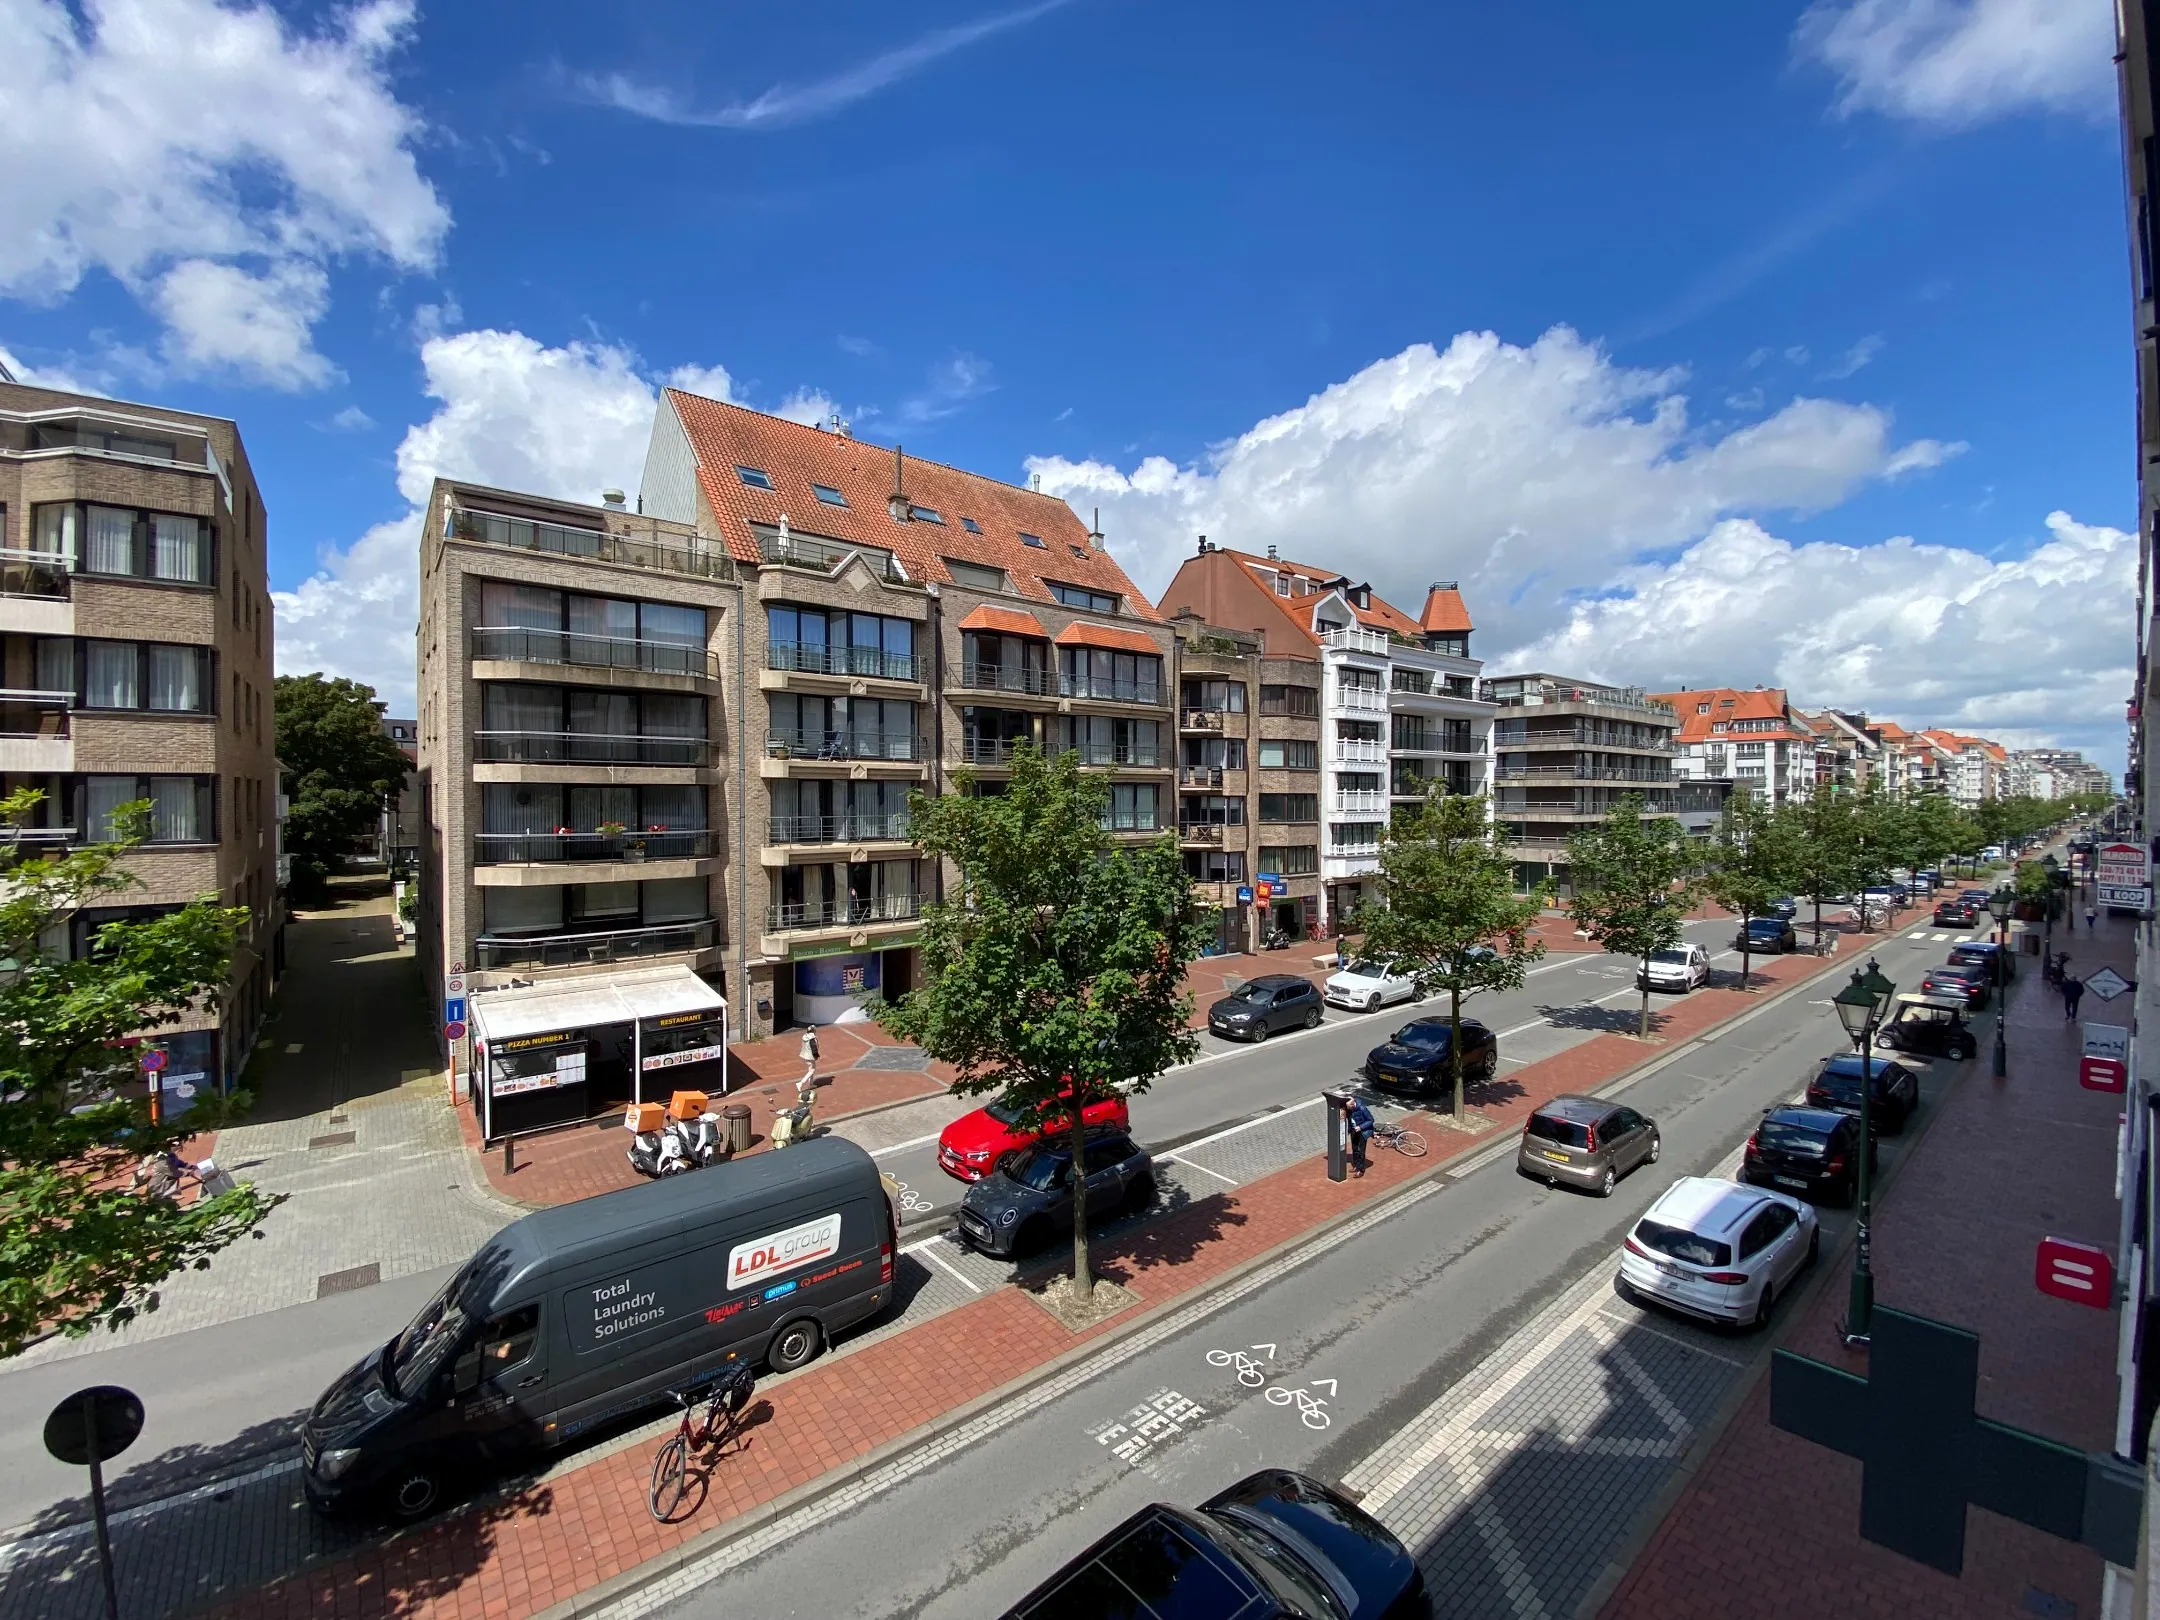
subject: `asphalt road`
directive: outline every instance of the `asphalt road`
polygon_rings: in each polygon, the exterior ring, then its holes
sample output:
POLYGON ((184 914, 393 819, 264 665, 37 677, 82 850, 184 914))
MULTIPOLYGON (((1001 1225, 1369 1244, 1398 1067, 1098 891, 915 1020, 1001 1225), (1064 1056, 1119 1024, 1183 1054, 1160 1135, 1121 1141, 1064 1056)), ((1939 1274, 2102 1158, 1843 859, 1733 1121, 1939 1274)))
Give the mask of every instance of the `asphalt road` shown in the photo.
MULTIPOLYGON (((1820 1056, 1849 1048, 1828 1004, 1834 978, 1794 993, 1627 1087, 1627 1101, 1659 1122, 1664 1159, 1629 1176, 1609 1201, 1545 1188, 1520 1176, 1507 1153, 1174 1334, 1111 1360, 1101 1376, 1029 1408, 957 1452, 935 1447, 918 1471, 816 1526, 776 1526, 772 1549, 719 1573, 663 1612, 682 1618, 725 1615, 979 1617, 999 1612, 1072 1555, 1150 1500, 1193 1505, 1260 1466, 1289 1466, 1339 1480, 1570 1286, 1610 1269, 1625 1230, 1676 1176, 1710 1172, 1737 1149, 1764 1107, 1792 1097, 1820 1056), (1262 1350, 1269 1377, 1327 1396, 1328 1426, 1311 1428, 1296 1408, 1270 1404, 1207 1359, 1209 1350, 1262 1350), (1132 1463, 1099 1437, 1139 1407, 1163 1408, 1203 1410, 1132 1463)), ((1907 985, 1948 949, 1929 932, 1875 944, 1885 972, 1907 985)), ((1621 1528, 1577 1514, 1556 1535, 1619 1535, 1621 1528)), ((1923 1075, 1923 1112, 1958 1067, 1942 1063, 1923 1075)), ((1851 1217, 1824 1210, 1826 1246, 1851 1217)), ((1888 1138, 1882 1160, 1894 1166, 1903 1146, 1888 1138)))

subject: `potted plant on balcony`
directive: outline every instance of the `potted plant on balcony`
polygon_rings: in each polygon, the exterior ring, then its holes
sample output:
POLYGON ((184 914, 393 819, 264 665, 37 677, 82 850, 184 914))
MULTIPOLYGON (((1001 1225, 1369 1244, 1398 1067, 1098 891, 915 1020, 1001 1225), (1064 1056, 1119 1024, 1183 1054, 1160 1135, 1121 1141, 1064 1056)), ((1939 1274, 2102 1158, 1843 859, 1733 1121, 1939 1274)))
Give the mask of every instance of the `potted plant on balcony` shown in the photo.
POLYGON ((625 823, 611 821, 603 821, 594 828, 595 834, 612 845, 620 841, 627 830, 625 823))

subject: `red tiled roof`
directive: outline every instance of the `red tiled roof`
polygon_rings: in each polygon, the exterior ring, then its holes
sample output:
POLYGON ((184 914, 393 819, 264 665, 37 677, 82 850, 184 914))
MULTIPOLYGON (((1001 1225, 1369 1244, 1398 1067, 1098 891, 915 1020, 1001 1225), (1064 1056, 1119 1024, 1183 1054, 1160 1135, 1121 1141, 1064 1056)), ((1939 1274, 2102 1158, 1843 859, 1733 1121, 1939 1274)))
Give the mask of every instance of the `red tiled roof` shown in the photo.
POLYGON ((1747 741, 1774 740, 1815 741, 1814 733, 1789 719, 1786 689, 1775 688, 1739 689, 1710 688, 1650 695, 1655 700, 1672 704, 1680 723, 1676 740, 1682 744, 1735 735, 1747 741), (1777 727, 1735 734, 1713 732, 1714 724, 1739 720, 1778 721, 1777 727), (1709 713, 1697 713, 1707 703, 1709 713))
MULTIPOLYGON (((1220 548, 1255 573, 1278 572, 1310 583, 1316 590, 1291 597, 1277 596, 1270 585, 1266 587, 1272 600, 1297 627, 1308 642, 1313 641, 1310 612, 1299 607, 1345 578, 1339 573, 1284 559, 1272 559, 1220 548)), ((1393 632, 1415 640, 1420 636, 1419 624, 1374 592, 1370 608, 1359 608, 1352 602, 1351 611, 1362 626, 1383 632, 1393 632)), ((1350 586, 1343 586, 1346 598, 1350 586)))
POLYGON ((958 628, 963 631, 987 631, 1046 639, 1049 633, 1034 615, 1024 610, 1008 609, 982 604, 970 611, 960 622, 958 628))
POLYGON ((1419 623, 1421 630, 1437 633, 1469 633, 1474 628, 1466 606, 1457 588, 1434 585, 1429 591, 1419 623))
POLYGON ((943 521, 895 521, 887 503, 894 489, 895 452, 853 438, 671 388, 663 391, 663 403, 677 412, 695 454, 699 486, 733 557, 756 562, 759 554, 752 523, 775 527, 785 514, 792 531, 891 551, 912 579, 952 583, 944 557, 1003 570, 1017 595, 1055 601, 1047 581, 1059 581, 1118 596, 1133 617, 1160 623, 1161 615, 1105 550, 1092 546, 1086 528, 1063 500, 909 455, 900 464, 904 496, 913 507, 936 512, 943 521), (770 491, 742 484, 737 466, 761 469, 775 486, 770 491), (839 492, 848 504, 843 508, 822 501, 810 487, 813 481, 839 492), (982 533, 968 532, 961 519, 974 519, 982 533), (1041 539, 1039 548, 1020 539, 1024 533, 1041 539))
POLYGON ((1143 633, 1085 621, 1076 621, 1057 634, 1052 640, 1061 645, 1082 646, 1160 655, 1163 648, 1143 633))

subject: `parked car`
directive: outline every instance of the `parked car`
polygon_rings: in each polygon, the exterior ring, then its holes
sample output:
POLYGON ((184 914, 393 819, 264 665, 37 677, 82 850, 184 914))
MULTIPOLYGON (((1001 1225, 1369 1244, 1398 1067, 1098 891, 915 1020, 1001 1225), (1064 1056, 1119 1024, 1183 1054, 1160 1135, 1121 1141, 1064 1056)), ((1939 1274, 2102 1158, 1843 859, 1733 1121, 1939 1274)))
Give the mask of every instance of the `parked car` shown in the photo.
MULTIPOLYGON (((1894 1060, 1872 1055, 1869 1061, 1871 1115, 1877 1129, 1893 1134, 1901 1133, 1918 1105, 1917 1080, 1913 1072, 1894 1060)), ((1824 1059, 1806 1089, 1806 1102, 1810 1107, 1829 1108, 1857 1116, 1860 1109, 1861 1060, 1857 1053, 1841 1053, 1824 1059)))
POLYGON ((1324 1000, 1329 1004, 1356 1010, 1371 1011, 1384 1005, 1415 999, 1416 985, 1413 976, 1397 972, 1387 965, 1366 958, 1352 962, 1328 977, 1324 986, 1324 1000))
POLYGON ((1675 1182, 1636 1224, 1625 1241, 1615 1288, 1630 1302, 1652 1301, 1716 1323, 1767 1325, 1774 1299, 1819 1252, 1819 1227, 1812 1207, 1789 1194, 1709 1178, 1689 1177, 1675 1182))
MULTIPOLYGON (((969 1243, 993 1255, 1016 1256, 1028 1253, 1073 1230, 1074 1201, 1070 1145, 1062 1138, 1048 1138, 1009 1157, 965 1191, 957 1216, 958 1229, 969 1243)), ((1151 1157, 1121 1129, 1091 1131, 1084 1148, 1090 1216, 1101 1217, 1144 1209, 1156 1195, 1151 1157)))
POLYGON ((1920 891, 1931 893, 1943 884, 1943 875, 1938 869, 1925 869, 1914 872, 1912 879, 1913 886, 1920 891))
POLYGON ((1768 914, 1790 922, 1795 918, 1799 909, 1797 900, 1789 895, 1772 900, 1769 904, 1768 914))
POLYGON ((1074 1558, 1002 1616, 1000 1620, 1142 1620, 1153 1615, 1188 1620, 1295 1620, 1307 1616, 1355 1616, 1360 1620, 1429 1620, 1432 1612, 1419 1566, 1395 1536, 1346 1497, 1309 1476, 1270 1468, 1240 1481, 1190 1512, 1158 1503, 1142 1509, 1074 1558))
POLYGON ((1883 1049, 1946 1057, 1955 1061, 1969 1060, 1977 1054, 1977 1040, 1964 1020, 1965 1005, 1962 998, 1941 998, 1909 993, 1899 996, 1889 1017, 1874 1036, 1874 1044, 1883 1049))
POLYGON ((1685 992, 1706 981, 1709 970, 1708 955, 1700 945, 1684 944, 1670 949, 1653 952, 1637 970, 1637 988, 1685 992))
POLYGON ((1994 940, 1971 940, 1954 945, 1949 952, 1949 962, 1974 965, 1983 969, 1990 984, 1996 982, 1998 962, 2003 979, 2015 978, 2016 972, 2016 953, 2004 952, 1994 940))
POLYGON ((1619 1178, 1641 1164, 1656 1162, 1661 1153, 1661 1138, 1654 1123, 1633 1110, 1613 1102, 1580 1095, 1562 1095, 1538 1107, 1526 1121, 1518 1152, 1518 1170, 1551 1186, 1563 1182, 1609 1197, 1619 1178))
POLYGON ((1980 860, 1990 862, 2000 862, 2006 857, 2002 845, 1987 845, 1980 853, 1980 860))
POLYGON ((1253 979, 1216 1002, 1209 1008, 1208 1027, 1213 1033, 1230 1038, 1261 1041, 1274 1033, 1293 1028, 1316 1028, 1322 1021, 1321 992, 1308 980, 1294 975, 1270 974, 1253 979))
MULTIPOLYGON (((1396 1030, 1389 1041, 1370 1050, 1363 1069, 1364 1077, 1373 1085, 1436 1092, 1453 1088, 1452 1031, 1446 1018, 1426 1018, 1413 1021, 1396 1030)), ((1467 1084, 1489 1081, 1497 1070, 1498 1037, 1482 1023, 1467 1018, 1462 1021, 1464 1078, 1467 1084)))
POLYGON ((1749 918, 1741 930, 1735 934, 1734 949, 1744 949, 1751 954, 1783 954, 1798 950, 1797 934, 1789 921, 1779 917, 1749 918))
MULTIPOLYGON (((941 1170, 968 1183, 982 1179, 1004 1155, 1032 1145, 1044 1133, 1039 1129, 1021 1129, 1018 1111, 999 1100, 953 1120, 940 1135, 937 1155, 941 1170)), ((1082 1118, 1087 1127, 1107 1126, 1120 1130, 1130 1130, 1129 1105, 1124 1093, 1114 1093, 1085 1104, 1082 1118)), ((1059 1123, 1050 1121, 1051 1135, 1059 1134, 1059 1123)))
POLYGON ((1971 902, 1960 897, 1943 900, 1934 907, 1933 918, 1936 925, 1944 927, 1970 927, 1977 919, 1977 910, 1971 902))
POLYGON ((1960 892, 1960 898, 1970 901, 1977 910, 1985 911, 1991 892, 1985 888, 1969 887, 1960 892))
POLYGON ((1991 991, 1991 979, 1988 970, 1974 963, 1951 961, 1929 968, 1922 976, 1919 987, 1923 994, 1956 998, 1961 996, 1969 1008, 1978 1008, 1987 1004, 1991 991))
POLYGON ((1854 1201, 1858 1174, 1859 1126, 1856 1118, 1834 1110, 1786 1105, 1765 1111, 1762 1121, 1746 1142, 1739 1179, 1748 1184, 1774 1186, 1801 1194, 1813 1201, 1830 1201, 1847 1207, 1854 1201))

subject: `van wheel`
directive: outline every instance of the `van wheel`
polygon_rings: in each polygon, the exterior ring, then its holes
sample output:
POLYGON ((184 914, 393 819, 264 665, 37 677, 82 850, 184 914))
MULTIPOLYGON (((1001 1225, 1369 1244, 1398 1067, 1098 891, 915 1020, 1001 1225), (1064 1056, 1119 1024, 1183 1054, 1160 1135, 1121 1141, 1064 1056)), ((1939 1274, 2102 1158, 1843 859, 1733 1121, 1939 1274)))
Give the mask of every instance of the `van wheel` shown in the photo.
POLYGON ((407 1462, 390 1475, 385 1486, 385 1501, 389 1512, 398 1522, 409 1523, 426 1518, 440 1507, 448 1496, 448 1476, 445 1466, 435 1458, 421 1458, 407 1462))
POLYGON ((815 1319, 805 1318, 787 1324, 776 1336, 768 1352, 768 1360, 773 1372, 784 1373, 794 1371, 816 1358, 822 1347, 822 1335, 815 1319))

